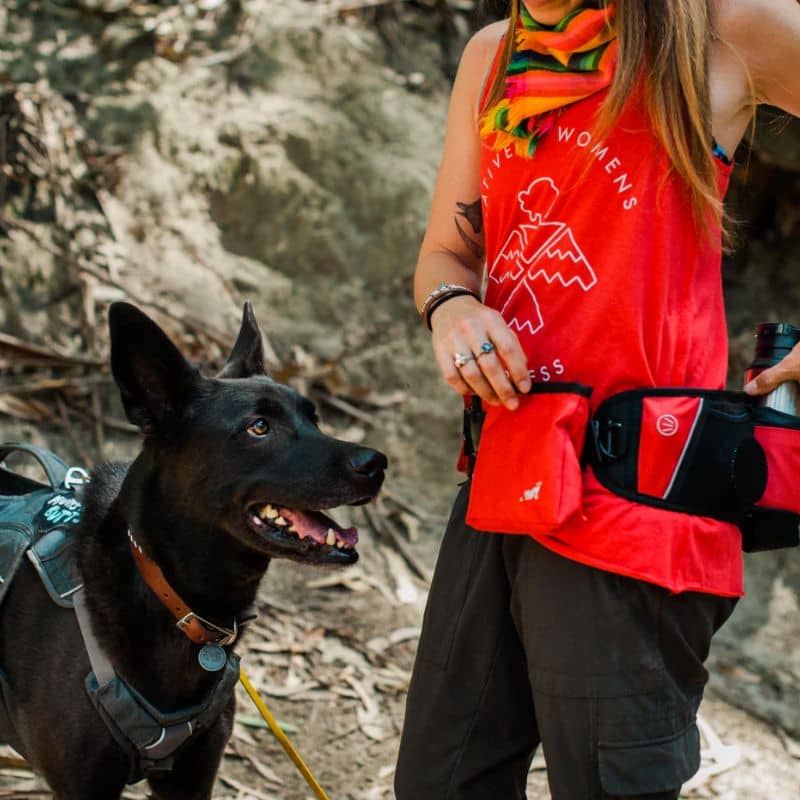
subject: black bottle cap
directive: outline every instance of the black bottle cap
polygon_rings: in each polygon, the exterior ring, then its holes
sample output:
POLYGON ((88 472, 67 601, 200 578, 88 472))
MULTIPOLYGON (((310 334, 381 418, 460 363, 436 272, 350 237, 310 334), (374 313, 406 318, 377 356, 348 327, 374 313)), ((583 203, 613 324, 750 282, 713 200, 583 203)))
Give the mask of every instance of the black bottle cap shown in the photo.
POLYGON ((792 350, 800 341, 800 329, 788 323, 762 323, 757 326, 756 333, 756 357, 760 359, 766 358, 780 360, 792 350))

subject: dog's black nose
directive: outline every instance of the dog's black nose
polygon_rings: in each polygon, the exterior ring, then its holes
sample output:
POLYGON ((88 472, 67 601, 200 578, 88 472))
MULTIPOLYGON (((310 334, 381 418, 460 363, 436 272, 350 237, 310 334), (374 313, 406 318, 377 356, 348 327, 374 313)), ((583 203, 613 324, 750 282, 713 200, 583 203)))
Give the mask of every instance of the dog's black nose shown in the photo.
POLYGON ((365 448, 362 448, 349 457, 348 462, 351 469, 358 474, 367 477, 373 477, 378 473, 386 469, 388 462, 384 454, 378 451, 365 448))

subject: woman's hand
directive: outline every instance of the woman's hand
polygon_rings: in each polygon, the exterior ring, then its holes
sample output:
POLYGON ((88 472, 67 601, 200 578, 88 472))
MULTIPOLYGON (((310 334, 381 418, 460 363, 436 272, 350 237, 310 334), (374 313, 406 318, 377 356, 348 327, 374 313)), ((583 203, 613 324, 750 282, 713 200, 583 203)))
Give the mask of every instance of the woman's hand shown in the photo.
POLYGON ((780 384, 790 380, 800 381, 800 344, 798 344, 777 364, 761 372, 744 387, 744 391, 751 395, 762 395, 770 393, 780 384))
POLYGON ((528 392, 531 387, 525 356, 516 335, 507 325, 500 313, 487 307, 470 295, 450 298, 435 310, 431 318, 434 350, 442 375, 450 386, 461 395, 478 395, 488 403, 496 405, 501 403, 511 411, 519 407, 517 391, 528 392), (455 362, 457 353, 470 359, 458 369, 455 362), (494 347, 486 353, 483 345, 488 342, 494 347))

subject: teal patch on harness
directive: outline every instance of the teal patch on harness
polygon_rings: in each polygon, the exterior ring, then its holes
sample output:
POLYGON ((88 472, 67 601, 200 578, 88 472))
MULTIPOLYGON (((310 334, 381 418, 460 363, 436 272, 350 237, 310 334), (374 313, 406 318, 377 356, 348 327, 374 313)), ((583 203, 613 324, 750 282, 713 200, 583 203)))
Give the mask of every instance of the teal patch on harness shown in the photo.
POLYGON ((34 527, 43 534, 56 528, 70 527, 76 525, 81 520, 82 504, 71 490, 64 490, 55 494, 46 501, 34 521, 34 527))
POLYGON ((82 504, 74 489, 67 489, 61 483, 69 472, 67 465, 50 452, 32 446, 9 443, 0 445, 0 455, 4 457, 16 451, 31 456, 43 466, 50 485, 40 483, 7 468, 0 468, 0 605, 26 554, 38 573, 53 602, 62 607, 72 607, 71 597, 82 583, 74 555, 74 545, 71 533, 81 516, 82 504))

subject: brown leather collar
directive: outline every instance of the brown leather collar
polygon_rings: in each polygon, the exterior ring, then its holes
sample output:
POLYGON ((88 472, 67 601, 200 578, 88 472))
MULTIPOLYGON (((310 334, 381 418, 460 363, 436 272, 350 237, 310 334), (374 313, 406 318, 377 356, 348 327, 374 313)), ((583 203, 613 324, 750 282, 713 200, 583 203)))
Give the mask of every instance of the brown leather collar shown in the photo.
POLYGON ((232 629, 221 627, 195 614, 169 584, 159 566, 145 554, 129 528, 128 536, 133 557, 142 578, 160 601, 177 620, 176 626, 192 641, 197 644, 208 644, 212 643, 223 646, 232 644, 238 635, 238 621, 234 620, 232 629))

